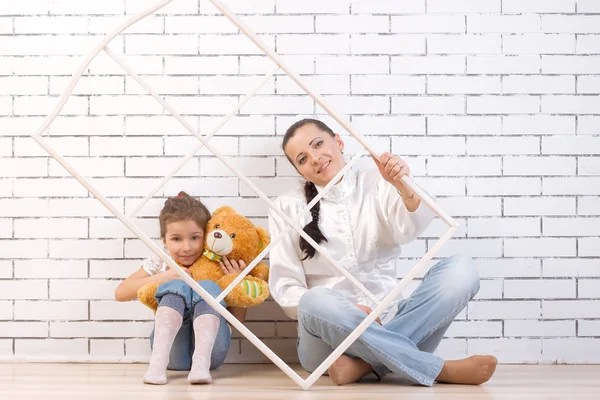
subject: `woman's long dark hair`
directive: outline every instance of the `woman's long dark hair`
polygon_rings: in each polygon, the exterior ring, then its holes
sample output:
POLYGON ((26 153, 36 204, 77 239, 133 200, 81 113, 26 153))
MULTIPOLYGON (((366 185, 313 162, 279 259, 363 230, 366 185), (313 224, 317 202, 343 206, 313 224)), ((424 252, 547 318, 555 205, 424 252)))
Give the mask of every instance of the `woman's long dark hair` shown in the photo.
MULTIPOLYGON (((283 138, 282 146, 284 150, 288 142, 295 134, 298 129, 309 124, 314 124, 320 130, 334 137, 335 133, 323 122, 315 119, 303 119, 296 122, 288 128, 283 138)), ((319 222, 320 200, 311 209, 312 220, 302 229, 318 244, 327 240, 319 228, 319 222)), ((300 237, 299 241, 299 245, 304 255, 302 261, 313 258, 316 252, 315 248, 307 242, 304 238, 300 237)), ((311 202, 318 193, 316 186, 311 181, 305 181, 304 190, 307 204, 311 202)), ((289 162, 294 165, 293 161, 286 155, 289 162)))

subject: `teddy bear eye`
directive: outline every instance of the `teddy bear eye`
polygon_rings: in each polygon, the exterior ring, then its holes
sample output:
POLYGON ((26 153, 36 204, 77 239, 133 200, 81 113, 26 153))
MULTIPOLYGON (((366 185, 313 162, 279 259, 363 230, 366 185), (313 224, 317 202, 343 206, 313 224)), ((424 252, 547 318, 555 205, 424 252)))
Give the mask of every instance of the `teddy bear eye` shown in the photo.
POLYGON ((236 234, 234 233, 229 236, 234 239, 236 238, 236 234))
POLYGON ((220 225, 221 224, 216 224, 214 228, 217 229, 219 229, 220 225))

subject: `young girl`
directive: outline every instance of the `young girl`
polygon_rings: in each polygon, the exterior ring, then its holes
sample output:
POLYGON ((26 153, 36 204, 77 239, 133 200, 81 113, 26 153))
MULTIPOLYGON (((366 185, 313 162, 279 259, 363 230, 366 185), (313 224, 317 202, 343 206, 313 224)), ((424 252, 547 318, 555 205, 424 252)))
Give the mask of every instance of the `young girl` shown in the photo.
MULTIPOLYGON (((352 383, 373 372, 381 378, 390 371, 416 384, 431 386, 434 381, 467 384, 480 384, 487 381, 495 371, 497 360, 492 356, 474 356, 460 360, 445 361, 433 354, 453 320, 479 289, 479 277, 473 262, 469 257, 454 256, 440 261, 430 269, 419 286, 409 298, 392 305, 329 368, 329 376, 337 384, 352 383)), ((409 166, 399 157, 385 152, 376 163, 377 169, 355 173, 350 169, 311 210, 302 220, 306 232, 380 300, 397 286, 396 261, 400 253, 400 246, 417 238, 433 220, 434 214, 400 178, 409 174, 409 166)), ((309 371, 315 370, 342 341, 360 324, 375 305, 348 279, 332 266, 306 241, 293 231, 270 254, 270 292, 289 317, 298 319, 299 334, 298 353, 302 366, 309 371)), ((346 164, 342 152, 344 145, 343 140, 321 121, 306 119, 291 125, 283 139, 283 149, 289 161, 306 181, 304 186, 279 197, 275 202, 292 220, 346 164)), ((271 237, 275 237, 288 226, 279 215, 271 211, 269 217, 271 237)))
MULTIPOLYGON (((231 329, 224 318, 210 307, 197 293, 158 257, 154 255, 143 262, 142 267, 122 282, 115 291, 115 300, 120 301, 136 300, 138 289, 149 283, 160 283, 155 295, 158 304, 154 330, 150 337, 152 353, 148 369, 143 379, 147 384, 167 384, 166 370, 190 370, 188 377, 189 383, 212 383, 209 369, 215 369, 223 363, 229 348, 231 336, 231 329)), ((169 198, 160 213, 159 219, 161 237, 166 251, 173 260, 184 266, 183 270, 190 274, 188 268, 203 254, 204 240, 204 228, 210 217, 210 212, 201 202, 182 192, 176 197, 169 198)), ((242 261, 230 260, 224 257, 221 267, 225 273, 239 273, 244 266, 242 261)), ((212 297, 217 297, 221 292, 220 286, 211 281, 198 282, 212 297)), ((229 310, 239 321, 244 322, 246 310, 241 308, 230 308, 229 310)))

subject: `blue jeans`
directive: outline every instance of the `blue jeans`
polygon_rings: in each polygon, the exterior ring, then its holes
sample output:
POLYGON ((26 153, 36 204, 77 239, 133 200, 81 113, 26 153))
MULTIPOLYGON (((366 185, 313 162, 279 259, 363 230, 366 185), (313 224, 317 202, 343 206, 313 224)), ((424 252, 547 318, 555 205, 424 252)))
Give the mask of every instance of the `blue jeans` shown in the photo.
MULTIPOLYGON (((214 369, 220 366, 224 361, 227 355, 231 340, 231 331, 225 319, 208 305, 187 283, 182 280, 172 280, 159 286, 155 295, 155 297, 160 306, 161 299, 167 294, 175 294, 181 296, 184 300, 185 304, 185 308, 182 325, 175 338, 170 353, 168 368, 170 370, 190 370, 192 363, 192 357, 195 347, 195 336, 193 326, 193 319, 199 315, 206 314, 213 314, 219 317, 220 321, 219 329, 214 344, 211 356, 211 364, 210 369, 214 369)), ((214 297, 217 297, 222 291, 220 287, 213 281, 204 280, 198 282, 206 291, 214 297)), ((150 343, 152 348, 154 337, 154 330, 150 336, 150 343)), ((221 300, 221 305, 225 306, 225 302, 221 300)))
MULTIPOLYGON (((475 295, 479 289, 479 276, 472 260, 468 257, 454 256, 436 263, 428 272, 421 283, 410 297, 399 302, 396 316, 383 327, 375 322, 343 353, 349 356, 362 359, 369 363, 378 377, 383 378, 387 373, 392 372, 409 381, 420 385, 431 386, 443 367, 444 360, 432 354, 441 342, 444 334, 457 315, 475 295)), ((298 355, 303 368, 310 372, 314 371, 327 357, 366 317, 365 313, 338 292, 322 287, 317 287, 309 290, 300 298, 298 310, 298 355)))

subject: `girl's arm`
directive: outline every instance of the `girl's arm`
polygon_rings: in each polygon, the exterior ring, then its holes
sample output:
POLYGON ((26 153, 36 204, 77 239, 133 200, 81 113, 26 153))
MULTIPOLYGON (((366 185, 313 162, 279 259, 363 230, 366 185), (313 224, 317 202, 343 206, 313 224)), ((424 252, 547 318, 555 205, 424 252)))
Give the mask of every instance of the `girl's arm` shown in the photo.
MULTIPOLYGON (((164 272, 153 275, 149 275, 143 268, 142 267, 124 280, 116 289, 114 295, 116 300, 121 302, 135 300, 137 297, 137 291, 146 284, 154 283, 161 284, 179 278, 179 276, 175 271, 170 269, 164 272)), ((182 269, 189 273, 186 267, 182 269)))

